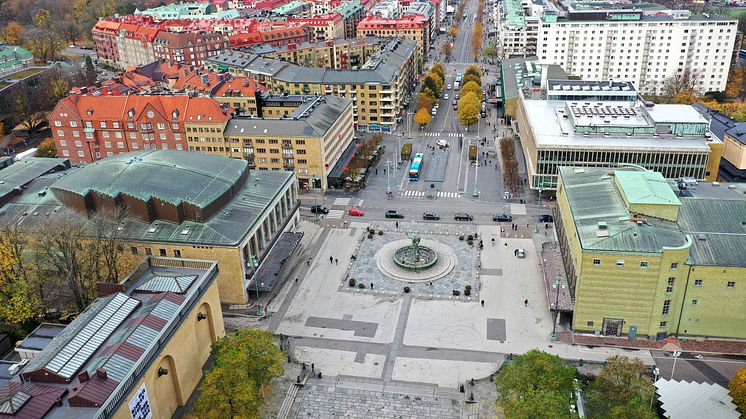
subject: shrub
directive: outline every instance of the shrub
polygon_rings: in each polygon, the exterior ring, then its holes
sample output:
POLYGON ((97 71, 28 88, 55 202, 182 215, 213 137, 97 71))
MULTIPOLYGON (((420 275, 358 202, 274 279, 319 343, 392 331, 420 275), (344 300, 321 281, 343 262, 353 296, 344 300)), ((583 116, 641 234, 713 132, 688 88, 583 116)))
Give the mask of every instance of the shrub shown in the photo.
POLYGON ((465 290, 471 290, 472 288, 472 286, 467 284, 465 287, 465 290))
POLYGON ((460 291, 458 290, 453 290, 453 294, 454 296, 458 296, 460 295, 460 291))
POLYGON ((358 288, 363 289, 367 288, 366 287, 364 283, 359 283, 358 286, 358 288))
POLYGON ((356 279, 354 278, 349 278, 348 284, 349 282, 349 287, 354 287, 356 283, 356 279))
POLYGON ((411 292, 410 291, 410 287, 406 286, 404 288, 404 292, 407 293, 411 292))
POLYGON ((470 296, 470 292, 471 290, 467 288, 465 288, 464 291, 464 295, 466 296, 470 296))
POLYGON ((459 238, 460 241, 463 241, 464 239, 464 235, 460 235, 459 238))
POLYGON ((371 233, 368 234, 368 239, 372 239, 373 238, 373 234, 371 233))
POLYGON ((467 242, 469 246, 473 246, 473 240, 469 239, 471 240, 468 240, 467 242))
POLYGON ((385 233, 381 230, 379 230, 378 233, 378 235, 382 235, 385 233))
POLYGON ((470 234, 467 236, 467 240, 469 241, 473 241, 474 237, 472 234, 470 234))

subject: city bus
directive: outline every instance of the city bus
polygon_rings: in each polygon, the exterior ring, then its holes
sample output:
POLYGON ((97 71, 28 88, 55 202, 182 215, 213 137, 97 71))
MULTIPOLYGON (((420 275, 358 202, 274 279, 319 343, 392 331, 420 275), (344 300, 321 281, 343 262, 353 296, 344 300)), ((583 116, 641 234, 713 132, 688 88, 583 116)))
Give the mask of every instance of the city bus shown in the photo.
POLYGON ((424 155, 421 153, 417 153, 414 158, 410 166, 409 177, 411 181, 417 181, 421 170, 422 162, 424 155))

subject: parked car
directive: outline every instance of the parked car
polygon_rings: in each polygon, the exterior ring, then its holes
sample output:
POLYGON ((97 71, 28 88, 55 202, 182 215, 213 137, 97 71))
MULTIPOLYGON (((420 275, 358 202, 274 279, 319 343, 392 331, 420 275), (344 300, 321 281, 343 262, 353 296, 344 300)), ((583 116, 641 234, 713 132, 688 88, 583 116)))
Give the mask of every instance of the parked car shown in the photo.
POLYGON ((500 222, 507 222, 512 221, 512 216, 504 214, 497 214, 493 216, 493 221, 500 222))
POLYGON ((525 250, 522 248, 520 248, 516 250, 516 256, 519 258, 525 258, 525 250))
POLYGON ((327 214, 329 213, 329 209, 326 207, 322 205, 313 205, 311 208, 311 212, 315 214, 327 214))
POLYGON ((553 221, 553 217, 552 215, 548 215, 544 214, 546 215, 541 215, 539 218, 539 222, 548 223, 552 223, 553 221))
POLYGON ((348 210, 348 215, 353 216, 364 216, 364 211, 356 207, 353 207, 348 210))
POLYGON ((457 212, 454 217, 455 220, 460 221, 473 221, 473 217, 470 214, 462 212, 457 212))
POLYGON ((424 212, 423 215, 423 219, 426 220, 439 220, 440 218, 438 214, 434 212, 424 212))
POLYGON ((385 214, 385 217, 388 218, 395 218, 399 219, 404 218, 404 215, 399 212, 400 211, 394 210, 387 210, 385 214))
POLYGON ((436 116, 437 112, 437 108, 433 107, 435 108, 432 108, 431 114, 432 116, 436 116))

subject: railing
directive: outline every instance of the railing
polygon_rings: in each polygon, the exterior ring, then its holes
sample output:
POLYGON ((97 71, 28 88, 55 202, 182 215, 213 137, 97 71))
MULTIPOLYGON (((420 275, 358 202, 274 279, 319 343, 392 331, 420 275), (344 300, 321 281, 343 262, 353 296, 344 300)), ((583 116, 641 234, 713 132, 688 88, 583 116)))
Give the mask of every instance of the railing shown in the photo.
POLYGON ((146 349, 140 359, 142 360, 129 375, 121 381, 93 417, 99 419, 110 418, 122 405, 125 399, 134 389, 134 385, 140 381, 181 325, 183 320, 193 309, 208 288, 217 277, 218 267, 216 262, 172 258, 152 257, 140 264, 149 267, 157 266, 170 267, 180 267, 207 270, 198 286, 191 287, 185 299, 188 303, 180 311, 177 316, 161 334, 160 338, 152 342, 150 346, 146 349))

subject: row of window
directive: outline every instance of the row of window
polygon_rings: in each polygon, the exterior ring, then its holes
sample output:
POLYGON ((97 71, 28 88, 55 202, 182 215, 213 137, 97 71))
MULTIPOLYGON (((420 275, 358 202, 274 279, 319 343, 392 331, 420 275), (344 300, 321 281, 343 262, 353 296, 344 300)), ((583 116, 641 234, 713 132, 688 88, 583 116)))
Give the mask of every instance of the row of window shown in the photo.
MULTIPOLYGON (((149 256, 153 256, 153 249, 149 247, 144 248, 145 255, 149 256)), ((139 249, 133 245, 130 249, 132 255, 139 255, 139 249)), ((159 251, 159 256, 164 257, 168 256, 166 249, 161 248, 157 250, 159 251)), ((177 257, 177 258, 181 257, 181 250, 177 249, 173 249, 173 257, 177 257)))
MULTIPOLYGON (((616 261, 616 266, 620 268, 625 266, 625 262, 622 258, 616 261)), ((650 262, 646 261, 641 261, 640 264, 640 268, 643 269, 648 268, 650 262)), ((679 266, 679 263, 673 262, 675 263, 671 263, 670 268, 672 270, 677 270, 679 266)), ((593 265, 596 266, 601 266, 601 259, 593 259, 593 265)))
MULTIPOLYGON (((107 122, 108 121, 99 121, 97 128, 106 129, 110 128, 113 129, 120 129, 121 127, 119 121, 111 121, 111 128, 107 122)), ((149 123, 141 123, 141 129, 146 130, 152 129, 152 123, 148 122, 149 123)), ((78 128, 78 122, 74 120, 69 121, 69 126, 73 128, 78 128)), ((94 128, 92 121, 84 121, 84 126, 87 128, 94 128)), ((63 127, 63 122, 59 120, 54 120, 54 127, 63 127)), ((156 123, 157 129, 162 130, 166 129, 165 123, 156 123)), ((134 122, 127 122, 127 129, 135 129, 135 125, 134 122)), ((179 123, 171 123, 171 129, 175 130, 179 129, 179 123)), ((147 116, 151 118, 155 116, 151 110, 147 116)), ((67 117, 68 113, 60 113, 60 117, 67 117)), ((190 127, 187 127, 187 131, 189 131, 190 127)))

